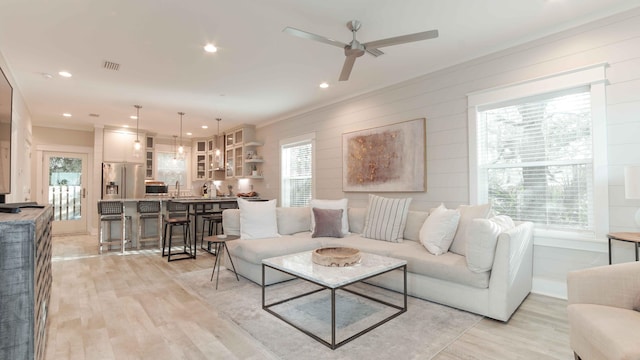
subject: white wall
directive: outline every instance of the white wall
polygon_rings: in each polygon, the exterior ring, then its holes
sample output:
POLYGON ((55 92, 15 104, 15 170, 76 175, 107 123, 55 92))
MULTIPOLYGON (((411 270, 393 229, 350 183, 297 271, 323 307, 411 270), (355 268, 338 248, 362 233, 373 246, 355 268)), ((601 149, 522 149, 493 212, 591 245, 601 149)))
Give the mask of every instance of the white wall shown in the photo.
MULTIPOLYGON (((350 198, 350 206, 366 206, 367 194, 342 192, 341 137, 343 133, 423 117, 427 119, 427 191, 423 193, 392 193, 387 196, 412 196, 412 209, 426 210, 443 202, 450 207, 469 202, 467 120, 467 94, 473 92, 548 75, 597 63, 608 63, 607 108, 610 231, 640 231, 633 222, 633 216, 640 203, 624 199, 623 170, 625 165, 640 164, 640 7, 618 15, 464 63, 374 92, 258 128, 256 139, 265 142, 262 153, 268 161, 279 162, 278 144, 281 139, 316 131, 316 198, 350 198)), ((606 238, 588 243, 536 239, 534 266, 534 291, 561 297, 566 296, 565 278, 569 270, 607 264, 606 238)), ((279 164, 264 164, 265 180, 253 182, 262 197, 279 198, 279 164)), ((614 250, 614 262, 632 261, 633 247, 618 245, 614 250)))
POLYGON ((13 88, 12 115, 12 123, 11 174, 11 194, 5 198, 6 203, 30 201, 34 198, 31 193, 31 166, 32 140, 32 128, 31 115, 24 101, 21 93, 9 67, 9 66, 0 52, 0 67, 4 72, 13 88))

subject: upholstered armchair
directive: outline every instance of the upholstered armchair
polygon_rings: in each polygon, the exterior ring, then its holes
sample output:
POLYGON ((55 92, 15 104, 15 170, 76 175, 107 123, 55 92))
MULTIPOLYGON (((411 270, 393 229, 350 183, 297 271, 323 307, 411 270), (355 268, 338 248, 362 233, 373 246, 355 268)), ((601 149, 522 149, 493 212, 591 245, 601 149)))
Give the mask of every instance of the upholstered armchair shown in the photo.
POLYGON ((570 328, 570 344, 576 359, 588 360, 597 359, 640 359, 640 312, 635 310, 640 308, 640 262, 634 262, 591 268, 568 273, 568 317, 570 328))

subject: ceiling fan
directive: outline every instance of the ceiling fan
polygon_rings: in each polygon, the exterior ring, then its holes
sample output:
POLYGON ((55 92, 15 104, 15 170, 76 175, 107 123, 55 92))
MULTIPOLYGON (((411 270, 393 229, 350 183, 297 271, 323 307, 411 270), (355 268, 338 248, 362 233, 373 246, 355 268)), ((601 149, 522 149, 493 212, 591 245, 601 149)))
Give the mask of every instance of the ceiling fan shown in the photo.
POLYGON ((357 20, 348 21, 346 25, 353 35, 353 40, 348 44, 322 36, 291 27, 284 28, 283 31, 292 35, 321 42, 327 44, 343 48, 345 53, 346 58, 338 81, 344 81, 348 80, 354 64, 357 57, 361 56, 366 52, 375 57, 385 54, 378 48, 394 45, 435 38, 438 38, 438 30, 433 30, 383 39, 364 43, 360 43, 356 38, 356 33, 361 26, 361 22, 357 20))

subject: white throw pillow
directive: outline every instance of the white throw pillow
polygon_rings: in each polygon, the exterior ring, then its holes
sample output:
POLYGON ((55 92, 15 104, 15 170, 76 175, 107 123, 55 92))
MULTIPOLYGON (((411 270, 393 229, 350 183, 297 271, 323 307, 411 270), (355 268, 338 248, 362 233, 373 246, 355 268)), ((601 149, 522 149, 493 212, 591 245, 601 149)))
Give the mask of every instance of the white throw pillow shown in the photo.
POLYGON ((456 233, 450 248, 451 252, 462 255, 466 255, 466 243, 469 238, 467 229, 472 220, 478 218, 487 219, 491 210, 491 204, 483 204, 481 205, 462 205, 458 207, 460 214, 460 219, 456 233))
POLYGON ((237 202, 240 210, 240 233, 241 239, 256 239, 280 237, 277 227, 276 208, 276 200, 262 201, 253 202, 238 198, 237 202))
POLYGON ((460 217, 460 213, 458 210, 448 209, 442 204, 437 208, 432 210, 422 226, 420 230, 420 241, 431 254, 440 255, 448 252, 454 237, 460 217))
POLYGON ((342 223, 341 230, 344 236, 349 234, 348 209, 348 199, 344 198, 339 200, 334 200, 312 199, 309 206, 310 206, 311 228, 311 232, 313 233, 315 229, 315 221, 312 210, 313 208, 326 209, 343 210, 342 217, 342 223))
POLYGON ((411 198, 386 198, 370 194, 365 223, 362 236, 373 239, 394 242, 401 242, 406 224, 411 198))
POLYGON ((469 237, 466 246, 466 259, 468 268, 472 271, 477 273, 484 272, 491 270, 494 261, 497 241, 499 234, 516 226, 511 218, 505 215, 500 215, 489 219, 473 219, 468 226, 469 237))

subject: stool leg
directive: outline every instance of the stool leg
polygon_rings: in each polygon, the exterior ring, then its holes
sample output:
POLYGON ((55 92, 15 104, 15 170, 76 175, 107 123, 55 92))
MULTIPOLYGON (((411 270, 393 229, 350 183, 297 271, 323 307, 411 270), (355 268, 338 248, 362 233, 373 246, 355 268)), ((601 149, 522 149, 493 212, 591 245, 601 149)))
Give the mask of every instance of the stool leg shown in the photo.
POLYGON ((121 251, 124 255, 125 250, 126 234, 126 219, 123 212, 121 219, 121 224, 122 228, 121 235, 121 244, 122 248, 121 251))
POLYGON ((164 223, 164 230, 162 238, 162 257, 166 256, 165 255, 165 242, 167 237, 168 223, 164 223))
POLYGON ((142 220, 140 216, 141 215, 138 215, 137 228, 137 248, 138 250, 141 249, 142 228, 142 220))
POLYGON ((104 242, 103 235, 103 222, 104 221, 100 220, 99 225, 99 254, 102 254, 103 248, 103 240, 104 242))

